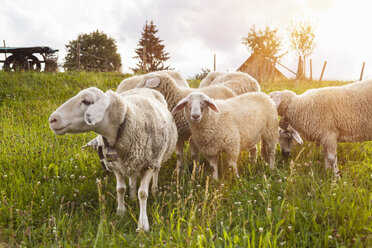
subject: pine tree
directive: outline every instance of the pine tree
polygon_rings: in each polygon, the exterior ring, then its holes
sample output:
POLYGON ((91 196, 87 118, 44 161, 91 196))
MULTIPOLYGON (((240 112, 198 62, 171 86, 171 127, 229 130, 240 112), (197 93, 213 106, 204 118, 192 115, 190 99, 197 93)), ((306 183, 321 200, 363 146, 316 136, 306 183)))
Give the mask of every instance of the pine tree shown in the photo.
POLYGON ((161 40, 155 35, 158 31, 152 20, 149 25, 147 21, 141 33, 142 36, 138 43, 138 47, 135 51, 137 56, 133 57, 139 59, 138 63, 136 64, 137 68, 131 68, 136 73, 145 73, 154 71, 165 70, 170 69, 169 66, 165 66, 164 63, 166 61, 170 58, 169 53, 164 51, 165 46, 162 44, 163 40, 161 40))

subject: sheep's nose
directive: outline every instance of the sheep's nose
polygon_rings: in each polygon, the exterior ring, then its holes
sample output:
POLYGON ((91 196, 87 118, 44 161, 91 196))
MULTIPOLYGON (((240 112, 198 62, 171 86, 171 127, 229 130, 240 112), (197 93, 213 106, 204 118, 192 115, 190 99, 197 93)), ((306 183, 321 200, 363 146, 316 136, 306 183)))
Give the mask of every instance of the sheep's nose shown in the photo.
POLYGON ((49 119, 49 124, 52 125, 57 125, 60 121, 61 118, 59 116, 55 115, 51 115, 49 119))
POLYGON ((281 151, 281 153, 284 159, 288 159, 290 156, 290 151, 281 151))
POLYGON ((195 119, 199 119, 200 117, 200 115, 198 114, 192 114, 192 118, 195 119))

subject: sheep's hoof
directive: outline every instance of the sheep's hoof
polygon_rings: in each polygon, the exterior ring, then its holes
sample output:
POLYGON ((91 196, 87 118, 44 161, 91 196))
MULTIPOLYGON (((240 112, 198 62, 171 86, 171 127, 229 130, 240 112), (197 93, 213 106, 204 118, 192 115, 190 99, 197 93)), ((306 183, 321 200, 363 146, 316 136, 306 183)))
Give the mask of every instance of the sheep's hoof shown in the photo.
POLYGON ((122 216, 125 215, 126 211, 126 208, 118 208, 117 210, 117 214, 118 216, 122 216))
POLYGON ((142 232, 140 231, 148 232, 149 230, 149 226, 148 221, 147 223, 143 223, 141 226, 139 223, 138 229, 137 227, 136 232, 142 232))

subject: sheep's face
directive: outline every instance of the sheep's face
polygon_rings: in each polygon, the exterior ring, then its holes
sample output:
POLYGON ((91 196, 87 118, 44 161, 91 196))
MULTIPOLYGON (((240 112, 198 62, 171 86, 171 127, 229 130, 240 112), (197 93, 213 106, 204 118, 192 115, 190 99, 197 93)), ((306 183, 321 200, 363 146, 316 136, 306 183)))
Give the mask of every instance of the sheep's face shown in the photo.
POLYGON ((70 99, 63 104, 49 117, 49 121, 50 127, 57 135, 62 135, 66 133, 80 133, 94 130, 95 126, 102 120, 109 105, 109 100, 107 95, 97 88, 92 87, 81 91, 75 96, 70 99))
POLYGON ((290 155, 291 151, 296 142, 300 144, 303 144, 303 141, 298 132, 291 127, 289 125, 287 129, 285 129, 279 128, 279 142, 282 156, 287 160, 290 155))
POLYGON ((172 112, 172 113, 176 113, 184 109, 186 118, 193 123, 200 123, 203 117, 207 115, 209 110, 210 109, 216 112, 220 112, 214 100, 202 93, 196 92, 190 94, 179 102, 172 112))

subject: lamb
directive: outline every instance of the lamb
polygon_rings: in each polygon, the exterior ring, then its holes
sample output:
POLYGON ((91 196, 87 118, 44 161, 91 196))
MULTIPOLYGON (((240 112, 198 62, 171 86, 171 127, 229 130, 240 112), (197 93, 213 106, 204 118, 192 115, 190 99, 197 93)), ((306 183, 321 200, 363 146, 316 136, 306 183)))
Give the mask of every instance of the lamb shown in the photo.
POLYGON ((261 152, 265 160, 270 163, 270 168, 274 169, 275 152, 275 148, 278 141, 278 125, 277 112, 274 102, 266 95, 260 92, 248 93, 225 100, 215 100, 200 92, 194 92, 181 100, 171 113, 177 113, 184 109, 183 111, 192 134, 193 140, 199 150, 207 159, 213 169, 213 178, 218 180, 217 160, 220 153, 225 152, 229 167, 234 169, 235 175, 239 177, 237 166, 238 158, 242 150, 247 150, 253 148, 261 139, 262 143, 261 152))
POLYGON ((229 72, 225 73, 217 72, 210 72, 207 76, 200 84, 199 88, 202 88, 211 85, 221 84, 229 88, 238 95, 250 92, 260 92, 260 87, 257 81, 252 77, 246 73, 238 72, 229 72))
POLYGON ((304 138, 317 144, 322 146, 325 157, 325 169, 332 169, 335 176, 339 178, 339 172, 337 164, 337 142, 360 142, 372 140, 372 80, 369 81, 357 82, 341 86, 328 87, 316 89, 311 89, 300 95, 288 90, 273 92, 269 94, 277 106, 278 112, 284 121, 291 125, 295 130, 299 131, 304 138))
POLYGON ((67 133, 77 133, 93 131, 101 135, 107 140, 108 146, 117 151, 118 155, 117 163, 108 163, 109 169, 114 172, 117 180, 118 211, 119 215, 125 212, 124 197, 126 189, 124 176, 132 176, 139 175, 141 179, 138 195, 140 206, 140 212, 137 230, 150 230, 146 210, 149 184, 154 173, 159 171, 161 164, 167 160, 174 151, 177 140, 177 129, 171 114, 168 110, 166 101, 160 93, 149 89, 134 89, 121 94, 111 91, 103 92, 95 87, 91 87, 80 92, 58 108, 49 118, 50 127, 58 136, 67 133))
POLYGON ((158 73, 166 73, 174 79, 177 84, 181 87, 190 88, 187 82, 182 76, 179 72, 172 70, 164 70, 162 71, 158 71, 147 73, 149 74, 135 76, 128 78, 124 79, 119 85, 116 91, 116 92, 121 93, 125 91, 130 90, 136 87, 138 83, 139 83, 143 80, 144 76, 155 75, 158 73))
MULTIPOLYGON (((236 95, 235 93, 228 88, 222 85, 216 85, 199 89, 189 89, 178 86, 174 79, 165 73, 158 73, 156 76, 146 75, 143 81, 136 86, 139 87, 144 87, 156 90, 163 94, 168 104, 168 107, 170 111, 176 106, 178 102, 189 94, 193 92, 200 91, 211 97, 218 99, 224 99, 232 97, 236 95)), ((186 120, 182 113, 177 113, 173 115, 177 126, 178 135, 178 139, 176 147, 177 163, 177 168, 179 173, 182 173, 183 169, 183 150, 185 141, 189 140, 191 133, 186 120)), ((192 160, 197 163, 199 160, 198 155, 199 153, 191 138, 190 143, 190 148, 192 160)))

